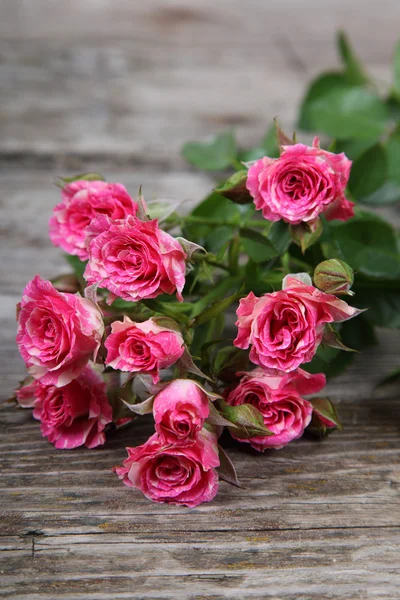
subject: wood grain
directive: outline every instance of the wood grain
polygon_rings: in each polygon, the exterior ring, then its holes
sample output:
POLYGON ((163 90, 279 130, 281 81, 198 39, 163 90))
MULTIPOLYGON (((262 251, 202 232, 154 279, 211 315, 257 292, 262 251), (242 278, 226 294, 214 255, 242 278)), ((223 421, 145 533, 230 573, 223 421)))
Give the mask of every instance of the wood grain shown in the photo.
MULTIPOLYGON (((63 2, 3 0, 0 5, 0 232, 2 242, 0 268, 0 398, 5 401, 25 371, 15 345, 15 305, 26 282, 38 273, 47 278, 65 270, 64 258, 47 240, 47 221, 60 192, 50 184, 55 176, 87 170, 101 170, 111 181, 122 181, 133 195, 142 183, 146 198, 188 199, 188 207, 209 192, 213 178, 190 169, 179 156, 180 145, 189 138, 200 138, 233 125, 242 145, 257 143, 273 116, 279 116, 284 126, 292 126, 306 82, 321 69, 335 68, 338 63, 333 41, 336 29, 344 25, 383 90, 391 78, 389 63, 398 34, 399 2, 391 0, 382 5, 352 0, 302 0, 258 0, 222 2, 207 0, 67 0, 63 2)), ((39 426, 28 412, 3 401, 0 407, 0 598, 98 600, 106 598, 169 599, 271 598, 278 600, 398 600, 400 585, 400 470, 398 386, 375 388, 382 376, 399 365, 400 332, 379 331, 380 345, 358 356, 350 370, 329 384, 328 393, 337 402, 345 430, 320 443, 304 438, 279 451, 258 454, 226 437, 223 442, 237 467, 244 489, 232 488, 222 481, 219 494, 213 503, 190 509, 153 504, 120 483, 110 468, 124 460, 126 446, 141 444, 152 431, 151 418, 136 421, 131 428, 113 434, 102 449, 58 452, 40 436, 39 426)), ((382 212, 399 225, 399 208, 382 212)))
POLYGON ((398 34, 399 3, 390 0, 382 11, 377 4, 368 8, 359 0, 325 0, 323 12, 316 0, 278 0, 218 3, 207 0, 171 2, 152 0, 144 3, 127 0, 104 0, 100 3, 69 1, 51 5, 45 0, 27 3, 20 0, 4 0, 0 9, 6 17, 0 18, 0 75, 3 83, 0 113, 0 155, 22 157, 51 162, 61 155, 112 157, 138 165, 144 163, 179 168, 183 165, 178 153, 183 142, 212 134, 233 125, 242 144, 257 143, 276 115, 287 129, 294 125, 298 103, 310 78, 320 70, 336 68, 339 61, 333 44, 337 29, 344 26, 382 88, 391 81, 390 62, 398 34))

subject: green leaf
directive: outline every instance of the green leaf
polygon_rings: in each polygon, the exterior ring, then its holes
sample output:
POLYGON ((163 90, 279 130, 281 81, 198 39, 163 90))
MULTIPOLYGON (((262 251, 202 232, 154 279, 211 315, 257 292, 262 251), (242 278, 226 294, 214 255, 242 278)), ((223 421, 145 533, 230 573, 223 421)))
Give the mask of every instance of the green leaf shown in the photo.
POLYGON ((202 346, 216 339, 220 339, 225 325, 224 313, 221 313, 202 325, 195 326, 193 340, 190 349, 192 356, 201 356, 202 352, 202 346))
POLYGON ((305 96, 302 101, 298 122, 298 127, 306 131, 314 131, 313 112, 313 104, 331 92, 337 90, 347 89, 349 87, 344 74, 337 72, 328 72, 319 76, 312 81, 305 96))
POLYGON ((310 103, 308 109, 309 129, 339 138, 377 139, 385 130, 387 126, 388 114, 387 108, 383 101, 374 93, 362 88, 348 86, 331 90, 310 103))
POLYGON ((216 377, 226 382, 231 382, 239 378, 235 375, 239 372, 243 372, 247 371, 249 363, 248 352, 244 351, 233 346, 225 346, 218 350, 212 360, 212 371, 216 377))
POLYGON ((209 415, 206 420, 209 424, 218 426, 223 427, 230 425, 230 422, 221 415, 221 414, 216 408, 211 400, 209 400, 209 415))
POLYGON ((77 256, 65 254, 65 258, 69 265, 73 268, 74 272, 79 279, 83 278, 83 275, 88 261, 81 261, 77 256))
POLYGON ((388 180, 383 183, 383 185, 377 189, 372 193, 359 199, 363 204, 374 206, 388 206, 400 203, 400 183, 393 181, 388 180))
POLYGON ((192 318, 195 318, 199 315, 209 306, 216 300, 223 296, 231 290, 236 288, 240 283, 240 277, 226 277, 219 282, 210 292, 202 296, 198 301, 194 303, 191 315, 192 318))
POLYGON ((280 221, 272 223, 268 234, 268 238, 276 249, 279 255, 284 254, 288 249, 292 241, 290 232, 289 225, 282 220, 280 221))
POLYGON ((138 415, 142 415, 149 414, 152 412, 154 401, 154 396, 152 396, 139 403, 135 403, 136 399, 135 397, 132 398, 132 402, 127 401, 121 397, 120 399, 125 406, 131 411, 138 415))
POLYGON ((237 204, 248 204, 253 202, 253 199, 246 187, 247 177, 247 170, 242 170, 233 174, 228 180, 214 190, 226 198, 237 204))
MULTIPOLYGON (((357 319, 351 319, 341 324, 340 333, 342 341, 347 345, 351 345, 351 347, 360 352, 370 347, 374 346, 379 342, 375 334, 374 328, 368 320, 367 317, 369 310, 366 313, 358 316, 357 319)), ((357 296, 357 305, 359 300, 357 296)))
POLYGON ((92 181, 105 181, 104 176, 98 173, 88 172, 89 173, 84 173, 69 177, 58 177, 55 182, 55 186, 56 185, 61 188, 64 188, 66 184, 72 183, 79 180, 92 181))
POLYGON ((391 225, 375 214, 360 211, 356 216, 344 223, 329 223, 332 246, 328 247, 327 258, 336 257, 348 262, 354 270, 368 276, 392 279, 397 278, 400 274, 400 256, 395 232, 391 225))
POLYGON ((239 207, 234 204, 216 192, 213 192, 203 200, 191 213, 193 216, 206 217, 212 219, 219 219, 227 221, 231 221, 234 219, 240 220, 241 213, 239 207))
POLYGON ((250 404, 243 404, 236 406, 231 406, 223 400, 218 400, 218 406, 223 417, 227 419, 233 426, 228 429, 236 436, 245 439, 257 436, 267 436, 274 434, 266 428, 263 417, 259 410, 254 406, 250 404))
POLYGON ((179 322, 186 324, 189 322, 189 318, 183 313, 186 311, 186 306, 183 311, 181 305, 177 303, 161 302, 160 300, 152 299, 147 299, 142 301, 142 304, 151 310, 162 315, 170 318, 179 322))
POLYGON ((349 183, 349 188, 355 199, 362 202, 364 198, 369 196, 384 184, 387 175, 388 167, 387 153, 384 147, 380 144, 376 144, 368 150, 353 163, 349 183))
MULTIPOLYGON (((375 326, 393 328, 400 328, 400 287, 399 282, 379 280, 370 280, 364 279, 358 282, 355 288, 357 305, 368 309, 363 317, 371 324, 375 326)), ((359 322, 359 318, 357 318, 356 322, 359 322)))
POLYGON ((259 232, 248 228, 241 228, 239 232, 241 236, 243 245, 245 251, 252 260, 257 263, 261 263, 271 259, 278 255, 278 251, 270 240, 259 232))
POLYGON ((387 153, 388 161, 388 176, 389 180, 393 181, 400 184, 400 124, 391 135, 390 135, 385 144, 387 153))
POLYGON ((279 148, 276 132, 276 126, 274 122, 270 127, 266 133, 262 141, 261 146, 265 152, 266 155, 270 157, 278 157, 280 153, 279 148))
POLYGON ((394 92, 396 96, 400 98, 400 41, 399 41, 396 46, 393 63, 394 71, 394 92))
POLYGON ((203 170, 207 170, 214 171, 223 170, 231 165, 236 156, 236 142, 233 132, 230 130, 221 133, 208 142, 189 142, 184 145, 182 151, 182 156, 191 164, 203 170))
POLYGON ((369 83, 369 79, 365 72, 361 63, 354 53, 346 34, 342 31, 339 31, 337 39, 338 49, 344 65, 345 69, 346 78, 349 83, 355 85, 362 85, 369 83))
POLYGON ((354 161, 362 155, 370 148, 375 145, 375 140, 373 139, 366 140, 362 139, 348 139, 346 140, 336 140, 335 147, 332 151, 336 153, 344 152, 348 158, 354 161))
POLYGON ((235 292, 234 294, 226 298, 215 303, 201 313, 196 317, 195 325, 201 325, 223 313, 229 308, 231 304, 239 298, 239 292, 235 292))
MULTIPOLYGON (((227 245, 232 238, 232 227, 221 226, 219 227, 214 227, 209 234, 205 239, 205 246, 207 250, 213 253, 218 254, 223 248, 227 249, 227 245)), ((222 260, 225 253, 225 250, 221 256, 216 256, 216 259, 218 262, 222 260)))
POLYGON ((213 192, 208 196, 192 211, 191 216, 207 220, 205 223, 193 224, 186 224, 184 230, 185 237, 196 240, 200 244, 205 245, 205 239, 211 232, 215 230, 215 225, 209 223, 208 220, 217 220, 226 223, 235 223, 239 224, 241 220, 241 207, 240 207, 216 192, 213 192))

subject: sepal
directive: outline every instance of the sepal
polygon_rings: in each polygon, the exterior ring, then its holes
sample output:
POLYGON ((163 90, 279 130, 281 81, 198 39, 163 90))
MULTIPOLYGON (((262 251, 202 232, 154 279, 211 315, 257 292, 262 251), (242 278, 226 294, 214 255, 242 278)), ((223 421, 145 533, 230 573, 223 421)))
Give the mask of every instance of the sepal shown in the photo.
POLYGON ((265 427, 263 417, 259 410, 254 406, 250 404, 244 404, 236 406, 231 406, 223 400, 218 400, 218 406, 223 417, 230 422, 230 426, 227 427, 236 437, 244 439, 261 436, 275 435, 270 430, 265 427))
POLYGON ((310 400, 313 406, 312 420, 306 430, 307 433, 313 436, 321 439, 336 429, 342 430, 342 425, 340 421, 335 407, 331 401, 328 398, 316 397, 310 400))
POLYGON ((303 254, 309 247, 317 242, 321 235, 323 230, 322 224, 321 220, 318 218, 314 220, 307 222, 303 222, 297 225, 290 225, 289 229, 292 238, 295 243, 300 247, 303 254))
POLYGON ((230 458, 223 448, 218 444, 218 449, 219 455, 220 465, 217 469, 220 478, 230 484, 243 489, 244 487, 240 482, 237 476, 236 470, 230 458))

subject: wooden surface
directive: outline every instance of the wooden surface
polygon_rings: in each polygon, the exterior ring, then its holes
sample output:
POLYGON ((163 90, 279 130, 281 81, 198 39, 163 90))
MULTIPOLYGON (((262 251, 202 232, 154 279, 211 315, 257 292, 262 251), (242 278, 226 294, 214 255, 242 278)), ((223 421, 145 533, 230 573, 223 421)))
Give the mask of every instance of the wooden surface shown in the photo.
MULTIPOLYGON (((390 79, 389 61, 399 32, 400 2, 391 0, 383 4, 351 0, 260 0, 220 2, 185 0, 67 0, 63 2, 6 0, 0 1, 0 179, 1 241, 0 382, 2 400, 7 398, 25 370, 14 344, 15 329, 14 310, 25 283, 38 272, 48 278, 64 269, 62 257, 47 240, 47 220, 59 193, 50 183, 54 176, 81 170, 100 169, 109 179, 124 182, 133 194, 142 183, 146 197, 201 199, 212 183, 208 176, 189 169, 178 155, 182 142, 234 126, 242 143, 255 143, 275 115, 290 128, 306 82, 319 70, 337 66, 333 40, 335 29, 345 25, 358 51, 383 87, 390 79)), ((397 332, 380 332, 381 346, 358 357, 352 369, 329 385, 329 393, 337 402, 346 428, 320 444, 305 438, 280 451, 259 455, 226 440, 245 490, 222 484, 216 501, 192 510, 153 504, 121 485, 109 468, 123 460, 126 446, 143 442, 151 429, 150 423, 116 434, 102 449, 60 452, 44 441, 29 412, 1 404, 0 428, 1 534, 0 597, 44 599, 169 598, 382 599, 400 598, 399 403, 398 388, 374 389, 381 376, 399 365, 400 341, 397 332)))

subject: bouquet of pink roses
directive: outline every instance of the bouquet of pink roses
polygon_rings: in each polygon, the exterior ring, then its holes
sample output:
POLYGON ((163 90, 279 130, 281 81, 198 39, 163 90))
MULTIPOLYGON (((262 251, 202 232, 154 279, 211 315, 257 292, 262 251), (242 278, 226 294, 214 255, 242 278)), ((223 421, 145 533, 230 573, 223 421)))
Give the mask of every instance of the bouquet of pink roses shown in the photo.
POLYGON ((127 448, 128 458, 115 471, 126 485, 140 489, 150 500, 193 506, 215 498, 220 478, 239 486, 233 464, 218 442, 225 427, 238 442, 250 443, 255 450, 278 449, 309 432, 322 436, 340 426, 334 406, 327 398, 319 396, 327 379, 319 367, 327 353, 337 358, 341 350, 349 350, 342 338, 345 322, 362 312, 337 296, 352 294, 353 274, 351 267, 337 256, 327 257, 331 244, 322 241, 332 220, 346 221, 354 217, 353 204, 345 195, 351 163, 343 153, 335 154, 321 149, 317 138, 311 147, 290 140, 277 128, 280 156, 239 163, 239 169, 188 215, 181 215, 167 203, 145 203, 140 192, 135 201, 120 183, 108 183, 95 173, 59 180, 62 198, 50 218, 50 237, 55 246, 62 247, 74 272, 46 282, 37 275, 26 287, 17 310, 18 326, 17 343, 30 375, 15 393, 20 406, 33 408, 33 417, 39 421, 42 434, 59 450, 85 445, 90 449, 106 443, 107 433, 148 413, 153 415, 155 432, 144 445, 127 448), (225 317, 236 303, 236 334, 225 323, 225 317))

